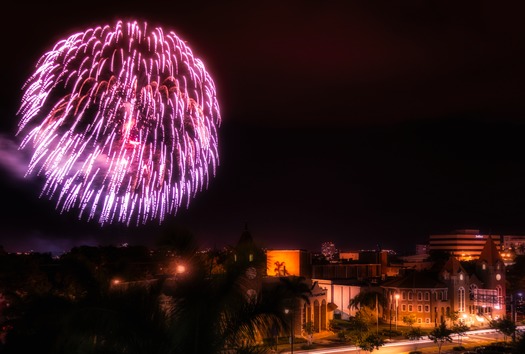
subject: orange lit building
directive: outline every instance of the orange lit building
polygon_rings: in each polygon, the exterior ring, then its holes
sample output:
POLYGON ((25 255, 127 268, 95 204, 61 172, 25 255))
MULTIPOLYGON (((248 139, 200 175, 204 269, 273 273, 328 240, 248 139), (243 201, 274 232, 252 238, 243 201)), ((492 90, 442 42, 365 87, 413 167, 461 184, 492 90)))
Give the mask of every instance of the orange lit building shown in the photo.
POLYGON ((286 250, 266 250, 267 274, 269 277, 276 276, 302 276, 310 279, 312 276, 311 270, 312 258, 310 253, 304 250, 296 249, 290 249, 286 250))

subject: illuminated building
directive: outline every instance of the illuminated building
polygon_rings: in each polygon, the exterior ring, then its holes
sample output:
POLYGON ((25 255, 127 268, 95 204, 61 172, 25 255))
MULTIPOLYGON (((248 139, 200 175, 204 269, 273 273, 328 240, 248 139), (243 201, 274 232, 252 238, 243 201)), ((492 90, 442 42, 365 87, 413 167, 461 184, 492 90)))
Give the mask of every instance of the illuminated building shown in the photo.
POLYGON ((403 316, 415 315, 417 325, 437 326, 441 321, 450 321, 450 315, 457 311, 459 315, 459 320, 469 326, 476 325, 486 325, 492 320, 505 317, 505 264, 493 239, 489 236, 479 253, 472 269, 466 269, 455 256, 451 255, 444 264, 428 271, 410 271, 404 276, 384 282, 381 287, 389 303, 387 309, 384 313, 385 320, 391 320, 398 324, 402 322, 403 316))
POLYGON ((428 248, 429 252, 436 251, 443 251, 455 256, 459 261, 465 261, 477 259, 481 252, 488 238, 491 237, 498 248, 500 247, 501 241, 499 236, 484 235, 480 234, 480 230, 470 229, 462 229, 460 230, 455 230, 455 232, 450 234, 444 234, 430 235, 428 248))

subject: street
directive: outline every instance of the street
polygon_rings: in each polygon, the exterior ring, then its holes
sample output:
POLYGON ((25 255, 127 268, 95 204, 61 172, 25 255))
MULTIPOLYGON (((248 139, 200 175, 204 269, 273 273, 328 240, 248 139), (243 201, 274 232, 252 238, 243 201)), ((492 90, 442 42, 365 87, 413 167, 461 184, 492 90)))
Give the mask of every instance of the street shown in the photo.
MULTIPOLYGON (((461 345, 468 348, 477 346, 481 346, 492 342, 503 341, 503 335, 492 329, 484 329, 482 330, 476 330, 467 332, 465 336, 461 337, 461 342, 458 344, 457 336, 452 335, 453 342, 443 344, 441 354, 452 353, 452 348, 456 346, 461 345)), ((418 341, 401 341, 389 343, 374 351, 374 353, 383 354, 405 354, 416 349, 423 351, 424 354, 438 353, 438 348, 437 344, 425 337, 418 341)), ((337 353, 341 354, 356 353, 361 353, 365 351, 352 345, 333 348, 324 348, 308 350, 301 350, 298 348, 294 349, 294 353, 327 354, 337 353)), ((525 329, 524 325, 517 328, 522 331, 525 329)), ((283 353, 290 353, 290 351, 286 351, 283 353)), ((510 341, 511 337, 506 339, 510 341)))

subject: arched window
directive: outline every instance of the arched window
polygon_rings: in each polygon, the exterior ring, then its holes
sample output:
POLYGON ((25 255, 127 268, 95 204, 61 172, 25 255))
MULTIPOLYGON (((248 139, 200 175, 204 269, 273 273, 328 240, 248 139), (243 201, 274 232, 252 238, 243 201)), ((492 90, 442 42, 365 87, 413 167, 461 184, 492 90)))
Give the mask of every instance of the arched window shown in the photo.
POLYGON ((504 301, 503 300, 503 294, 502 287, 499 285, 496 286, 497 294, 497 303, 501 309, 501 305, 502 306, 504 301))
POLYGON ((464 312, 465 310, 465 291, 464 287, 460 287, 458 290, 458 311, 460 312, 464 312))

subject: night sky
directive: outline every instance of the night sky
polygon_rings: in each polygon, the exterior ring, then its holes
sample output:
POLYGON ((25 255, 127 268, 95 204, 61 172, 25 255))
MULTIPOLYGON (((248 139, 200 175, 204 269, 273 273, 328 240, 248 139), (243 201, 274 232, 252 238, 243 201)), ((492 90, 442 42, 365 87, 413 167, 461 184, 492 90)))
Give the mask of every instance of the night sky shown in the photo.
POLYGON ((203 247, 235 245, 246 225, 257 243, 266 248, 300 248, 319 252, 323 241, 333 241, 340 250, 381 247, 410 253, 431 234, 467 228, 494 234, 525 234, 525 67, 525 27, 523 5, 488 1, 449 2, 445 1, 307 1, 215 1, 123 2, 111 5, 97 1, 71 6, 15 2, 13 12, 4 14, 2 25, 1 145, 1 194, 3 201, 0 219, 0 243, 8 252, 29 250, 59 252, 78 245, 138 244, 152 246, 159 235, 179 228, 190 230, 203 247), (207 190, 201 191, 188 207, 167 218, 162 225, 152 224, 139 227, 105 226, 78 220, 75 213, 59 215, 51 201, 40 199, 38 182, 21 178, 24 170, 14 137, 23 84, 32 72, 37 59, 63 37, 100 24, 112 23, 117 19, 134 19, 172 30, 189 44, 195 56, 202 60, 216 85, 222 118, 219 134, 220 165, 207 190))

